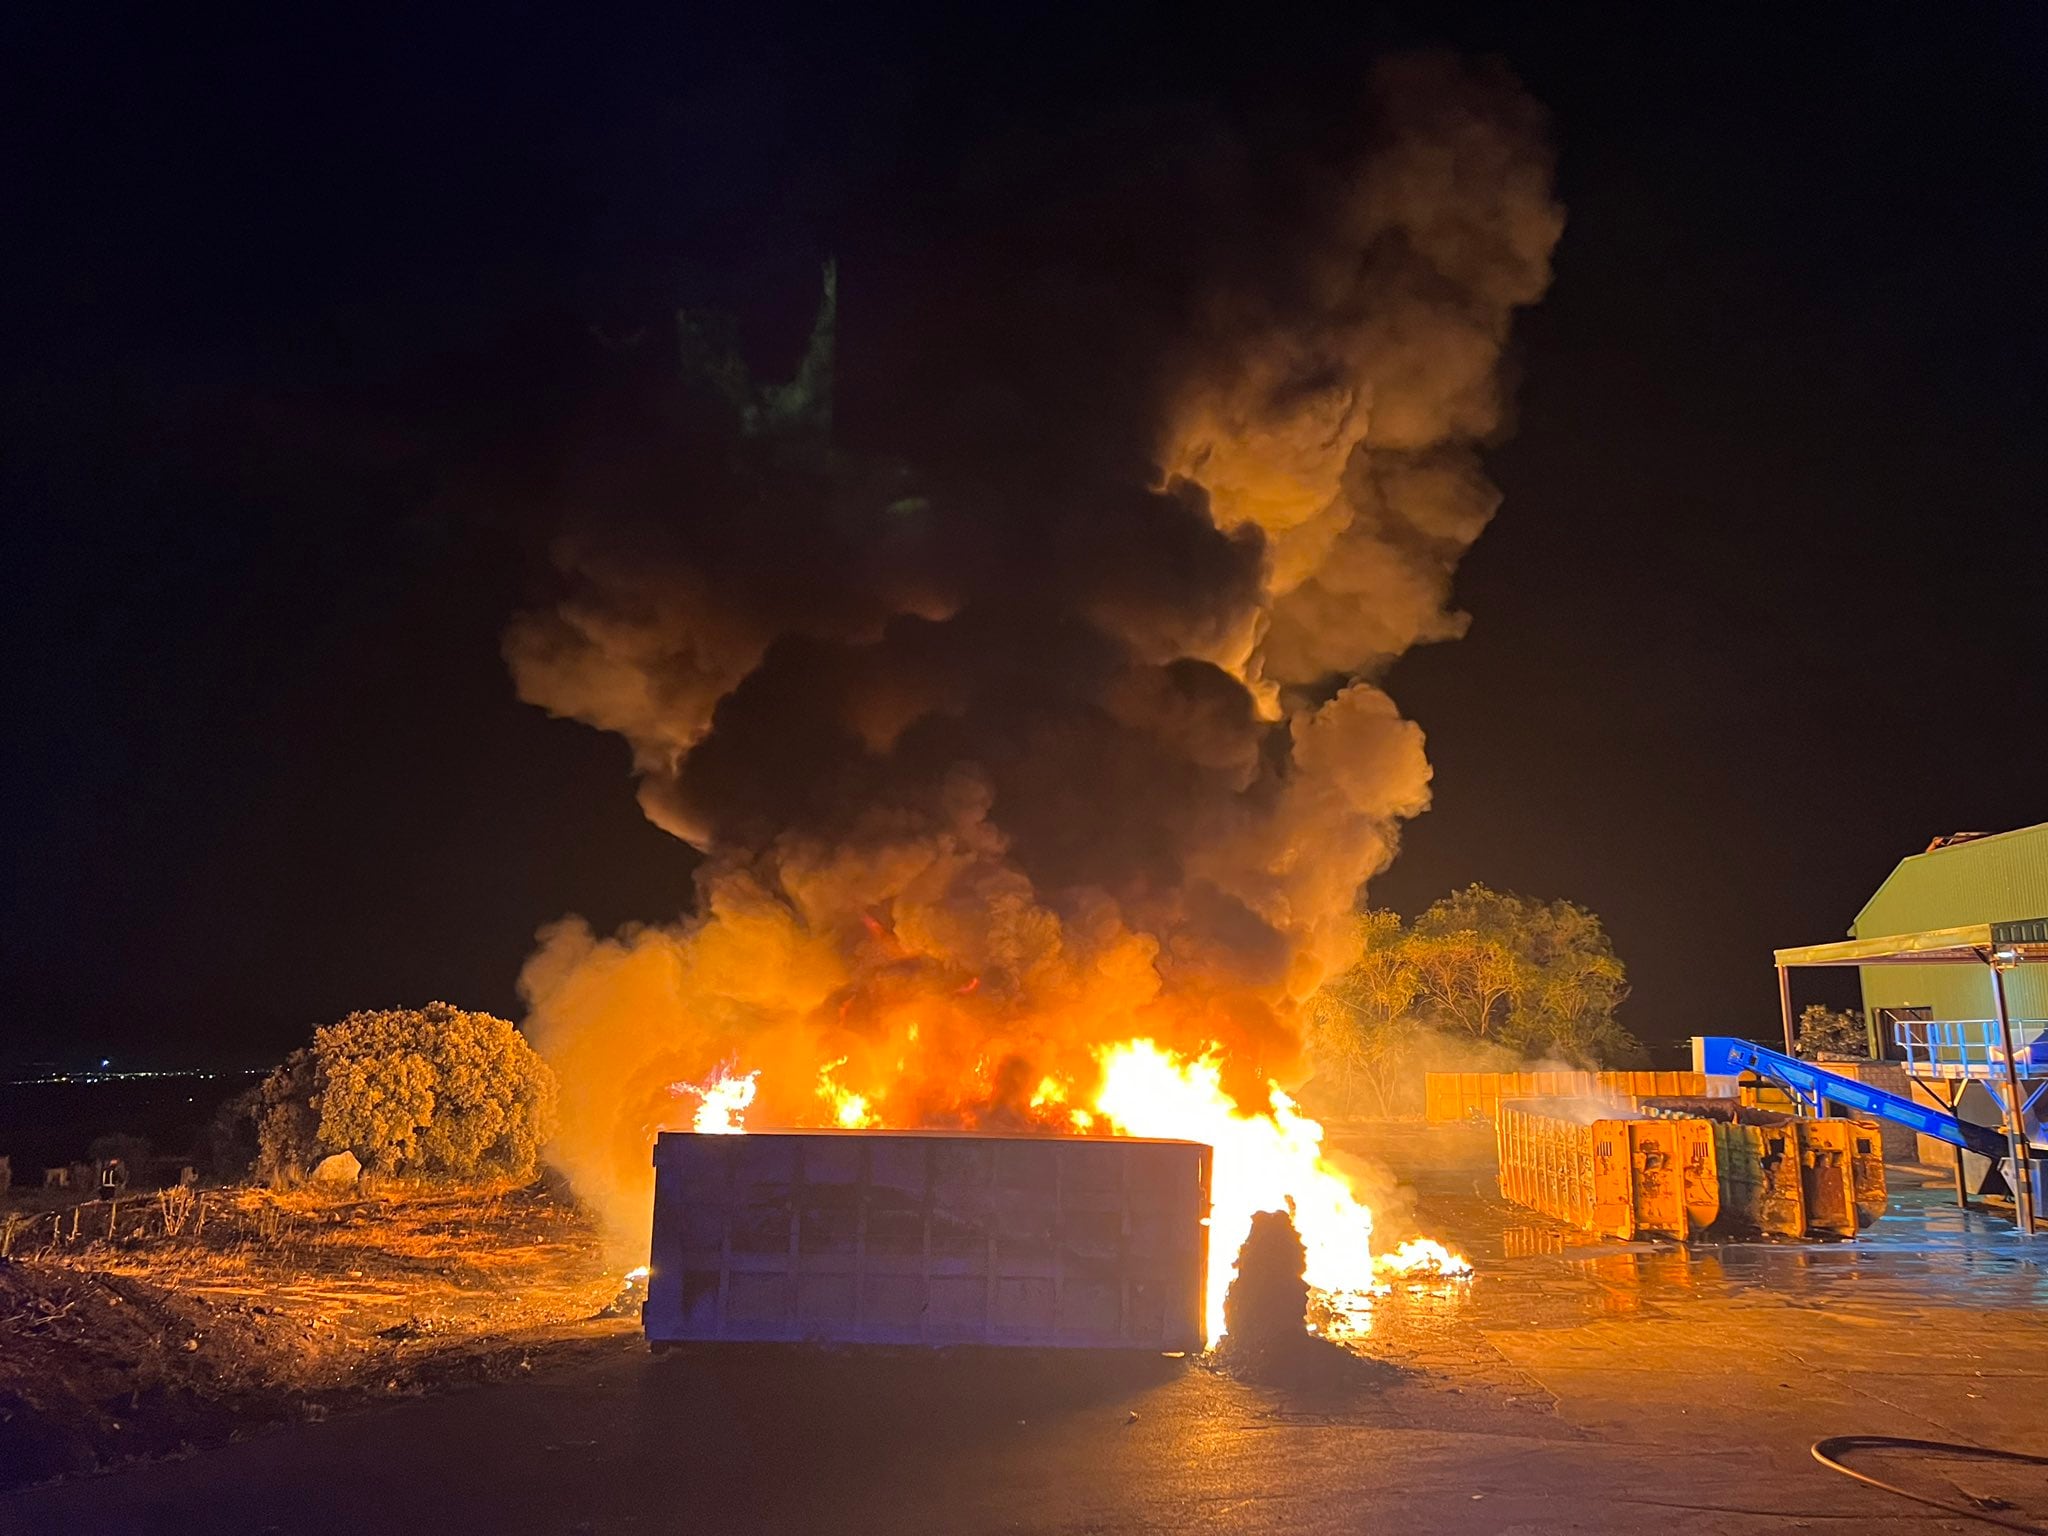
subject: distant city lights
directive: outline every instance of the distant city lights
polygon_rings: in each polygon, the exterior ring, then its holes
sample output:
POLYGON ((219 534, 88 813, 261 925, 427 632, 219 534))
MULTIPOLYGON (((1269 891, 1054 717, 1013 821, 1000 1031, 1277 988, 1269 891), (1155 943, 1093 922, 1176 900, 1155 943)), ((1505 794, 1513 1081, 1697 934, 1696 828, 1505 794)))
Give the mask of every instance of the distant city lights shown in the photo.
POLYGON ((189 1079, 207 1080, 264 1075, 264 1069, 212 1070, 194 1069, 138 1070, 106 1070, 106 1063, 102 1061, 102 1068, 73 1071, 47 1071, 36 1075, 0 1080, 0 1085, 12 1087, 61 1084, 93 1084, 114 1082, 189 1079))

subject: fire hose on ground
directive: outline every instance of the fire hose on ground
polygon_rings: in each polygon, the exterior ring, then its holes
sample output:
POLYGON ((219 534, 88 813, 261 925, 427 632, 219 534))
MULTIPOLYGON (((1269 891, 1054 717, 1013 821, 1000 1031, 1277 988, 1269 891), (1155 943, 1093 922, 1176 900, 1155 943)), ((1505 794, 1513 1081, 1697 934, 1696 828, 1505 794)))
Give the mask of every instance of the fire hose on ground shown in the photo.
POLYGON ((1862 1450, 1916 1451, 1951 1459, 2048 1468, 2048 1457, 1957 1443, 1871 1435, 1846 1435, 1824 1438, 1811 1446, 1811 1454, 1821 1465, 1879 1490, 1956 1515, 2032 1536, 2048 1536, 2048 1526, 2006 1517, 1990 1507, 1953 1502, 1902 1488, 1844 1464, 1840 1457, 1862 1450))

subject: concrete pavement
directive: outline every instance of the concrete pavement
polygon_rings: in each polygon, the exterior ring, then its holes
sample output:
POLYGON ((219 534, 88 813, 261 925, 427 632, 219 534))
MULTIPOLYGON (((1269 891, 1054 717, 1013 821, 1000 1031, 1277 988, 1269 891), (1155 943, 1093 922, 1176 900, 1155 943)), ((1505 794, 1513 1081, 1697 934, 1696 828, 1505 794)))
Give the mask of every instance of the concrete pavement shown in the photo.
MULTIPOLYGON (((630 1334, 570 1341, 537 1358, 530 1378, 280 1432, 169 1463, 0 1498, 0 1531, 178 1532, 796 1532, 1590 1532, 1925 1531, 1965 1526, 1826 1472, 1807 1453, 1815 1438, 1849 1432, 1970 1440, 2048 1454, 2048 1275, 2003 1222, 1944 1206, 1941 1189, 1900 1189, 1891 1215, 1858 1244, 1703 1248, 1590 1244, 1490 1198, 1482 1174, 1428 1180, 1419 1207, 1425 1225, 1464 1245, 1481 1271, 1468 1288, 1403 1290, 1380 1303, 1370 1348, 1411 1368, 1401 1383, 1340 1398, 1304 1398, 1245 1385, 1189 1362, 735 1352, 650 1357, 630 1334)), ((2048 1488, 2028 1512, 2048 1519, 2048 1488)))

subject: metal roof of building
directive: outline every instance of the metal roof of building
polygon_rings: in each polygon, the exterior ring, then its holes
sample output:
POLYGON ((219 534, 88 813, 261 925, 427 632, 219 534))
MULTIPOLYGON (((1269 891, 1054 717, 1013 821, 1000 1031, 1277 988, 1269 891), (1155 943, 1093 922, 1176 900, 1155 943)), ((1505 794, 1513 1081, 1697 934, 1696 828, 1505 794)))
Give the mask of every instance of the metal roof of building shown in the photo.
POLYGON ((2048 914, 2048 821, 2035 825, 1989 835, 1973 834, 1942 840, 1925 851, 1903 859, 1867 901, 1850 926, 1849 934, 1858 940, 1924 932, 1965 923, 1989 923, 2048 914))

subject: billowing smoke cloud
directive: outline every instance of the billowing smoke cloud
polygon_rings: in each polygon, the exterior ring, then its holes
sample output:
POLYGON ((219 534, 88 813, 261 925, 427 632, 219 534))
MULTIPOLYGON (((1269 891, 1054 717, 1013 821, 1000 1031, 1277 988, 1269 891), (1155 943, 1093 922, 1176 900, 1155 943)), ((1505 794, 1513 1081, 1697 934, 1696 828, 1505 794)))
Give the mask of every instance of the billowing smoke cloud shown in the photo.
POLYGON ((1097 122, 980 156, 955 202, 888 272, 849 265, 848 294, 873 293, 867 364, 846 349, 838 435, 828 429, 832 302, 795 383, 760 390, 703 323, 685 322, 684 356, 714 401, 628 421, 570 480, 560 601, 517 620, 505 647, 522 698, 627 739, 648 816, 705 851, 692 917, 601 939, 573 917, 550 929, 522 977, 533 1036, 563 1079, 561 1162, 582 1188, 643 1231, 648 1137, 695 1109, 682 1085, 759 1072, 752 1124, 1077 1125, 1102 1045, 1143 1035, 1190 1052, 1219 1046, 1227 1088, 1249 1105, 1296 1070, 1298 1008, 1347 953, 1348 912, 1430 794, 1422 736, 1373 680, 1409 646, 1462 632, 1447 602, 1453 568, 1496 507, 1477 452, 1502 427, 1501 358, 1513 312, 1542 295, 1560 228, 1541 111, 1505 76, 1433 57, 1400 61, 1375 75, 1346 144, 1306 148, 1232 137, 1206 122, 1097 122))

